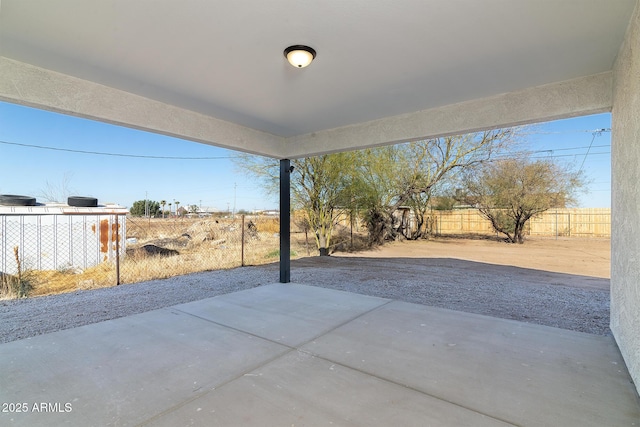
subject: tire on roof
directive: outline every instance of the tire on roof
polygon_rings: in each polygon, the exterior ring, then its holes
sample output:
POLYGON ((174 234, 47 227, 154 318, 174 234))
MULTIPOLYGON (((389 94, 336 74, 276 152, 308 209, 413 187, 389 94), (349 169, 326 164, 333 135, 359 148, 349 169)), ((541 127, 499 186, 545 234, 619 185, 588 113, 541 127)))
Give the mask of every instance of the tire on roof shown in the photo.
POLYGON ((67 200, 68 206, 79 207, 97 207, 98 203, 97 198, 80 196, 70 196, 67 200))
POLYGON ((33 197, 20 195, 16 195, 2 194, 0 197, 0 205, 13 206, 36 206, 36 199, 33 197))

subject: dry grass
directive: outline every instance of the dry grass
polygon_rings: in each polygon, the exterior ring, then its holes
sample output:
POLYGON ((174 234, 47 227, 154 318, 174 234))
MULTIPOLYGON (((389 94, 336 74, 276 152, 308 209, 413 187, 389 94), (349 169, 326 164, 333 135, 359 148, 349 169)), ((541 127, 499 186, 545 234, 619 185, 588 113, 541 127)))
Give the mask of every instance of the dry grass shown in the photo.
POLYGON ((32 272, 34 279, 34 289, 31 296, 41 296, 69 292, 107 287, 115 285, 114 281, 110 279, 112 267, 109 263, 102 263, 98 265, 87 269, 80 273, 76 273, 72 271, 60 271, 56 270, 36 271, 32 272))
MULTIPOLYGON (((230 219, 191 219, 185 218, 157 219, 129 218, 127 222, 127 254, 120 259, 120 283, 133 283, 213 270, 233 268, 242 265, 242 223, 239 217, 234 220, 230 219), (165 249, 177 251, 178 255, 166 256, 148 254, 140 249, 146 245, 154 245, 165 249)), ((29 271, 30 284, 34 287, 29 296, 38 296, 115 286, 117 279, 115 262, 105 262, 82 271, 71 269, 36 271, 29 271)), ((258 265, 279 261, 279 222, 277 218, 254 217, 245 219, 244 252, 244 265, 258 265), (250 220, 256 228, 249 227, 250 220)), ((292 235, 292 258, 303 256, 316 251, 306 248, 303 232, 292 235)), ((0 298, 11 298, 16 297, 5 292, 0 298)), ((310 236, 310 246, 314 248, 314 241, 310 236)))
MULTIPOLYGON (((126 254, 119 259, 120 283, 133 283, 166 278, 198 272, 238 267, 243 264, 242 243, 242 218, 238 217, 234 219, 208 218, 168 218, 162 219, 128 218, 126 226, 127 234, 126 254), (141 249, 146 245, 150 245, 178 252, 174 255, 167 256, 150 254, 141 249)), ((71 268, 67 269, 25 272, 32 287, 29 296, 40 296, 113 286, 117 284, 116 264, 112 260, 83 270, 71 268)), ((244 265, 259 265, 279 261, 279 219, 268 217, 246 217, 244 225, 244 265)), ((292 230, 291 243, 291 257, 296 258, 317 254, 314 237, 299 230, 292 230)), ((334 251, 347 251, 363 249, 362 236, 356 235, 354 248, 347 228, 338 226, 332 247, 334 251)), ((15 294, 0 291, 0 299, 15 298, 15 294)))

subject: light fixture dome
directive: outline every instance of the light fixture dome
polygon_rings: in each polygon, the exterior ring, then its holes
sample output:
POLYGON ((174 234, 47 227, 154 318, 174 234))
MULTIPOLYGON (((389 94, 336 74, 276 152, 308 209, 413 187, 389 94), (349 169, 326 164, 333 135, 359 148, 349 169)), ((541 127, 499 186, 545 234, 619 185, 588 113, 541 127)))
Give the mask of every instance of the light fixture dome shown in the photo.
POLYGON ((289 63, 293 66, 297 68, 303 68, 307 66, 312 62, 316 55, 316 51, 312 48, 307 46, 301 45, 294 45, 287 47, 284 51, 284 55, 287 59, 289 63))

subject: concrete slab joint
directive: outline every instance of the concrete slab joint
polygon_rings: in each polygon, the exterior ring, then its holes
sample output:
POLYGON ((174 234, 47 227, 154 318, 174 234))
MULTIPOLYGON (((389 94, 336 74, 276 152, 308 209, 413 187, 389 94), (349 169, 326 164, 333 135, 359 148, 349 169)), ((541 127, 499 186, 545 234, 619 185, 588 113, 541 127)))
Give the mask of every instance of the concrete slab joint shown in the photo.
POLYGON ((17 412, 15 404, 0 413, 0 424, 21 426, 86 425, 232 425, 253 426, 278 425, 457 426, 462 425, 485 426, 586 426, 633 425, 640 417, 640 406, 615 343, 612 338, 310 286, 291 284, 273 284, 0 345, 0 402, 24 402, 28 410, 17 412), (40 410, 39 402, 49 403, 40 410))

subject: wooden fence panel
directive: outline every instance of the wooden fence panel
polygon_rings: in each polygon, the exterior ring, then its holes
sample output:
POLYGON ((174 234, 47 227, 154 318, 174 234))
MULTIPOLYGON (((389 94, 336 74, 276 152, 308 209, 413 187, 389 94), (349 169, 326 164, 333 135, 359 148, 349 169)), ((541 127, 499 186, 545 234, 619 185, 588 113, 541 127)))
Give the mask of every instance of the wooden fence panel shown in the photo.
MULTIPOLYGON (((559 208, 549 210, 531 219, 525 229, 525 235, 530 236, 559 237, 596 237, 611 238, 611 208, 559 208)), ((489 235, 496 235, 489 221, 482 216, 477 209, 457 209, 448 211, 442 211, 432 210, 426 213, 425 223, 432 234, 439 235, 474 234, 489 235)), ((357 219, 351 224, 349 216, 345 214, 338 218, 337 223, 345 227, 354 226, 354 231, 366 231, 366 225, 357 219)), ((412 215, 409 211, 408 220, 409 227, 415 228, 416 223, 412 215)))
MULTIPOLYGON (((531 219, 526 229, 526 235, 533 236, 564 237, 611 237, 611 213, 609 208, 565 208, 563 209, 551 209, 531 219)), ((489 221, 482 216, 477 209, 462 209, 447 211, 431 211, 429 215, 432 221, 432 233, 437 234, 495 234, 489 221)))

